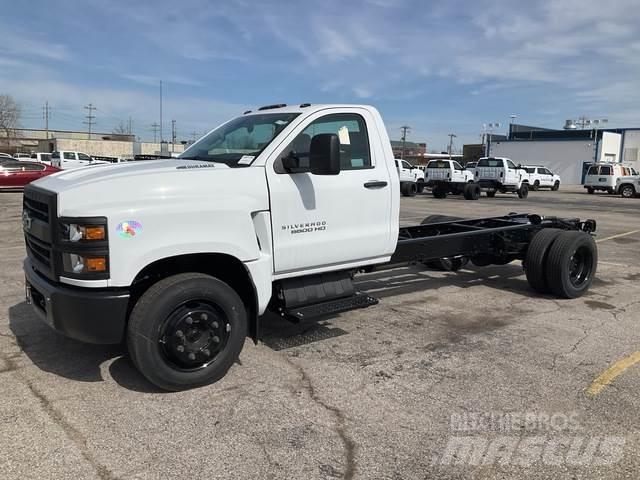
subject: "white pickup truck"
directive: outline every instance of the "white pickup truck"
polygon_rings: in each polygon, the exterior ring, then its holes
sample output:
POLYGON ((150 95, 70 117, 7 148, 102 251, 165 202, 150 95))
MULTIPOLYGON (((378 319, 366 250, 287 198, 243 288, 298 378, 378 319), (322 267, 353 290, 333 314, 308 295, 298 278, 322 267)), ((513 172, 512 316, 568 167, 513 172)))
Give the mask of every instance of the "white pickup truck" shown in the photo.
POLYGON ((584 294, 592 282, 597 266, 597 250, 591 233, 596 221, 512 214, 493 218, 443 221, 399 228, 399 178, 385 126, 377 110, 367 105, 270 105, 228 121, 193 144, 178 159, 127 163, 61 172, 29 184, 24 192, 22 221, 27 254, 24 264, 27 298, 40 319, 67 336, 90 343, 126 343, 133 363, 148 380, 166 390, 179 390, 209 384, 221 378, 238 358, 248 336, 258 342, 262 317, 267 311, 298 322, 378 303, 372 296, 355 291, 354 274, 397 265, 453 258, 458 266, 468 259, 477 265, 502 264, 521 259, 532 289, 570 298, 584 294))
POLYGON ((475 181, 485 190, 488 197, 494 197, 497 192, 504 193, 517 193, 519 198, 527 198, 529 189, 529 176, 525 168, 521 166, 516 166, 511 159, 502 157, 483 157, 479 159, 475 168, 475 181))
POLYGON ((425 186, 425 172, 420 168, 414 166, 405 160, 401 159, 395 159, 395 164, 398 171, 400 183, 400 190, 403 196, 413 196, 417 193, 423 193, 425 186))
POLYGON ((427 165, 425 172, 426 185, 432 189, 432 195, 436 198, 446 198, 447 194, 450 193, 455 195, 464 194, 465 199, 476 200, 480 197, 480 187, 474 183, 474 172, 463 167, 456 160, 440 159, 430 161, 427 165))
POLYGON ((54 151, 51 155, 50 159, 51 161, 51 165, 64 170, 68 170, 92 165, 105 164, 111 163, 106 161, 97 160, 85 153, 74 151, 54 151))

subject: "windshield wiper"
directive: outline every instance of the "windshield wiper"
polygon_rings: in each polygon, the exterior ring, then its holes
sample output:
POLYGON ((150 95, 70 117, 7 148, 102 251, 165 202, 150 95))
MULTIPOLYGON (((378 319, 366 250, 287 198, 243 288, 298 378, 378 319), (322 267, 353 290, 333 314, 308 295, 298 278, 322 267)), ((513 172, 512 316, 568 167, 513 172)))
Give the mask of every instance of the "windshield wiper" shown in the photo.
POLYGON ((212 162, 215 161, 209 158, 210 157, 198 156, 190 156, 188 157, 178 157, 178 159, 187 160, 193 160, 212 161, 212 162))

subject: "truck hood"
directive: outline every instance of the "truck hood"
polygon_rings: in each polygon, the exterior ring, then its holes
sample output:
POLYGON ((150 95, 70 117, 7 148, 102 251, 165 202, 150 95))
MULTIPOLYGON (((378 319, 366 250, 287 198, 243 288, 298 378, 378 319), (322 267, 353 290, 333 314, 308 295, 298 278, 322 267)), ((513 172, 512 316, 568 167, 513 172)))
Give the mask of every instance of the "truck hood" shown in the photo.
POLYGON ((89 183, 93 184, 117 179, 123 177, 138 177, 170 172, 176 174, 182 170, 217 169, 230 169, 226 164, 209 162, 186 160, 153 160, 151 161, 141 161, 116 164, 106 163, 87 166, 63 171, 46 177, 37 181, 33 185, 60 193, 89 183))
POLYGON ((169 160, 145 161, 83 167, 54 174, 33 182, 34 186, 58 193, 58 215, 72 217, 119 215, 124 212, 134 213, 142 210, 175 208, 179 205, 186 210, 203 209, 213 211, 230 208, 251 212, 269 209, 268 194, 263 167, 251 167, 231 168, 225 164, 177 159, 169 160))

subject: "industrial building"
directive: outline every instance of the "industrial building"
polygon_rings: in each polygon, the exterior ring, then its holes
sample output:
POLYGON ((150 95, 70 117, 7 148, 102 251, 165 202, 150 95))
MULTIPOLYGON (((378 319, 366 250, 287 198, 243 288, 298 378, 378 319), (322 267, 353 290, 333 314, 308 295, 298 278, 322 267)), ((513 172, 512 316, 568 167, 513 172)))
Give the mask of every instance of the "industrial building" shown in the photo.
POLYGON ((639 170, 640 164, 640 128, 598 129, 579 129, 557 130, 514 124, 512 124, 507 140, 493 141, 489 147, 491 155, 509 157, 517 164, 544 165, 560 175, 564 184, 581 184, 589 164, 596 162, 623 162, 639 170))
POLYGON ((90 135, 86 132, 59 130, 29 129, 12 129, 12 135, 9 139, 0 132, 0 152, 12 154, 19 152, 29 153, 34 152, 48 152, 65 150, 78 151, 91 155, 120 158, 131 158, 135 155, 151 155, 177 153, 183 152, 187 142, 182 142, 173 144, 165 142, 137 142, 134 135, 95 132, 90 135))

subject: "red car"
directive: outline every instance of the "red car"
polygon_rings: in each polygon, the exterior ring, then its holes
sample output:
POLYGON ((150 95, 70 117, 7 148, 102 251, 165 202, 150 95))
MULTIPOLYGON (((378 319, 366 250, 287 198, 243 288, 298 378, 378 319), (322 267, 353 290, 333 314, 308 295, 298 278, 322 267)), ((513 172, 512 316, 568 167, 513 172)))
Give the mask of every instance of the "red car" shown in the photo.
POLYGON ((22 161, 16 161, 0 162, 0 190, 18 190, 23 189, 25 185, 33 181, 48 175, 61 171, 60 169, 42 163, 22 161))

